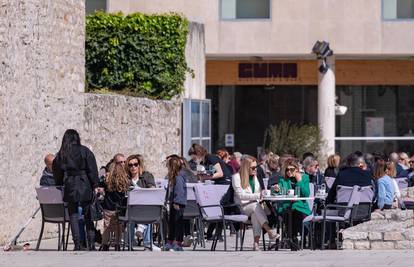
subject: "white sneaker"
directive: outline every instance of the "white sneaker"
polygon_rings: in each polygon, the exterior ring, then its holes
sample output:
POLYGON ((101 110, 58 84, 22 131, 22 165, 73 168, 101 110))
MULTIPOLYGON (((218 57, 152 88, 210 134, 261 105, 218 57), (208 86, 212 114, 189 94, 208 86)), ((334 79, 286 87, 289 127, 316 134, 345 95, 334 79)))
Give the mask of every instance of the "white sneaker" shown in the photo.
POLYGON ((280 238, 280 235, 275 231, 277 230, 273 229, 272 230, 268 232, 269 240, 269 241, 273 242, 280 238))
POLYGON ((260 251, 260 245, 256 242, 254 242, 253 247, 253 251, 260 251))
POLYGON ((152 250, 153 252, 157 252, 161 251, 161 248, 153 244, 152 246, 152 250))

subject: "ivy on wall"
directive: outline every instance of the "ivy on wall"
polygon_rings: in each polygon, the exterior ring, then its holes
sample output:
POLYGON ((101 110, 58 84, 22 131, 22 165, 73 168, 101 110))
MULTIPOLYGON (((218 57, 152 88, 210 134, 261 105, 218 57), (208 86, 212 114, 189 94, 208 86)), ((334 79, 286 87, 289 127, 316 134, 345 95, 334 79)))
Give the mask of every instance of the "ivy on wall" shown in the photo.
POLYGON ((155 99, 170 99, 182 92, 186 73, 192 71, 187 66, 185 59, 185 48, 188 31, 188 20, 178 14, 148 15, 136 13, 125 16, 121 13, 111 14, 98 12, 86 16, 86 91, 97 91, 102 90, 117 91, 124 94, 147 97, 155 99))

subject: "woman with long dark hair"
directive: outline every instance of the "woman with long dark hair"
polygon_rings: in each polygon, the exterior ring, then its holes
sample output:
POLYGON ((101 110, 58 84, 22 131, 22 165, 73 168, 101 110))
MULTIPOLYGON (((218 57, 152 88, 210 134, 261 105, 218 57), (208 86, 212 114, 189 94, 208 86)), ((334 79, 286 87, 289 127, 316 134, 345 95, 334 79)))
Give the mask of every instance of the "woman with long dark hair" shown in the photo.
POLYGON ((99 180, 97 166, 94 154, 86 147, 82 145, 77 131, 73 129, 67 129, 62 140, 62 145, 53 162, 53 174, 56 181, 56 185, 64 185, 64 201, 68 203, 68 209, 74 246, 74 250, 80 250, 80 233, 78 221, 79 221, 78 207, 81 206, 84 212, 84 218, 87 231, 88 243, 89 250, 95 250, 95 229, 91 218, 90 207, 93 196, 93 192, 97 190, 99 180))

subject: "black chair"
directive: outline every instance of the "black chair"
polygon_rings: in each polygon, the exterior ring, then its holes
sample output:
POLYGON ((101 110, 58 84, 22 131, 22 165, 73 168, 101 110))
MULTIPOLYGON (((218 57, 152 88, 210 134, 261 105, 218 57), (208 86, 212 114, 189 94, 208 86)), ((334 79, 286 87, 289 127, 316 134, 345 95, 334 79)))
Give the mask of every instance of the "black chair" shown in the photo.
POLYGON ((67 241, 65 245, 65 233, 66 223, 68 223, 68 230, 70 227, 70 223, 67 209, 63 200, 63 187, 48 186, 46 187, 40 187, 36 188, 37 197, 39 201, 42 217, 42 222, 41 229, 35 250, 39 250, 40 245, 43 234, 44 228, 45 223, 52 223, 58 225, 58 250, 67 250, 67 241), (62 232, 60 231, 62 226, 62 232))

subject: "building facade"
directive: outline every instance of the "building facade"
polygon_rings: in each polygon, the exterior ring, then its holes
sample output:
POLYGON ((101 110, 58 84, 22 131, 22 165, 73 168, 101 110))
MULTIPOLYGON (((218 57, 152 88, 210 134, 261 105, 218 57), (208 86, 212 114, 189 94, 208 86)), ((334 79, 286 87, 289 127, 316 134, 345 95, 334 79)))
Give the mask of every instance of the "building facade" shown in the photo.
POLYGON ((300 124, 305 123, 318 124, 322 128, 329 128, 323 137, 335 145, 326 152, 336 151, 344 155, 356 150, 369 152, 414 151, 413 143, 414 117, 414 19, 414 0, 347 0, 200 0, 196 1, 178 0, 149 0, 145 1, 123 0, 106 0, 105 9, 109 12, 121 11, 125 13, 139 12, 150 13, 178 12, 184 14, 189 20, 204 24, 205 44, 206 88, 199 87, 211 101, 211 150, 226 146, 226 136, 234 136, 234 149, 254 155, 263 143, 264 131, 270 125, 286 120, 300 124), (310 51, 317 40, 327 41, 334 52, 330 65, 334 77, 329 88, 323 91, 316 57, 310 51), (324 110, 334 110, 335 100, 340 105, 348 107, 348 111, 343 116, 323 115, 324 110))

